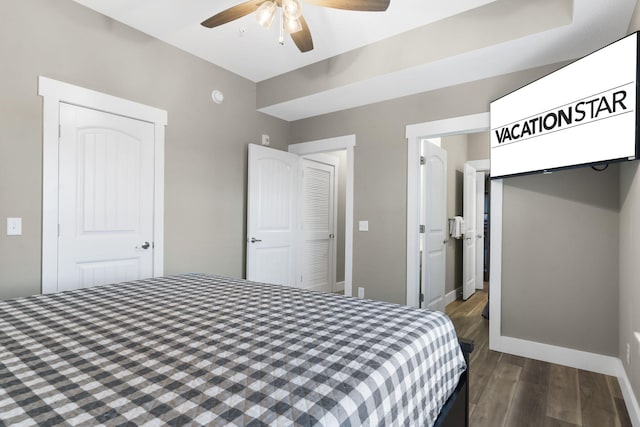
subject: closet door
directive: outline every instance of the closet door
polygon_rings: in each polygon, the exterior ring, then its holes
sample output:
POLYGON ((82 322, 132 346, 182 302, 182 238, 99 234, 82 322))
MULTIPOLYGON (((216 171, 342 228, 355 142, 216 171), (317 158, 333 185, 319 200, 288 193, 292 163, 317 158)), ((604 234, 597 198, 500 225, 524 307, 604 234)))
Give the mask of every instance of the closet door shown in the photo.
POLYGON ((338 159, 330 156, 316 156, 301 159, 301 199, 300 256, 299 263, 300 269, 299 286, 303 288, 326 292, 332 292, 335 286, 336 271, 336 240, 337 226, 336 222, 337 210, 337 187, 336 172, 338 165, 338 159))

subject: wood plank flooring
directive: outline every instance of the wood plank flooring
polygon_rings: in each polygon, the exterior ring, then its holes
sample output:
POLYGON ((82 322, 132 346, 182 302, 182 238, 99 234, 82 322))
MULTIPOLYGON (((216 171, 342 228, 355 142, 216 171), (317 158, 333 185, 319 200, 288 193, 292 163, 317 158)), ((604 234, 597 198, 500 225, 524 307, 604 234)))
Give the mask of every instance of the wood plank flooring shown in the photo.
POLYGON ((466 301, 457 300, 447 306, 446 311, 454 323, 458 336, 475 340, 475 349, 471 355, 470 388, 470 427, 525 427, 529 426, 550 427, 573 427, 580 426, 609 427, 626 427, 632 425, 616 378, 576 369, 492 351, 488 349, 488 321, 480 315, 487 301, 487 291, 479 291, 466 301))

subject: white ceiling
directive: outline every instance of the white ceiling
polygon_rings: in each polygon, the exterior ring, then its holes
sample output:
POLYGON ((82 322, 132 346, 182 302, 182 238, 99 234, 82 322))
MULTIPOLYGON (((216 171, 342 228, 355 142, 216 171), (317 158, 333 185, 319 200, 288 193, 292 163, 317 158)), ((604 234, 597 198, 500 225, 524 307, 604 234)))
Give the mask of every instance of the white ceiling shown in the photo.
POLYGON ((388 10, 384 12, 357 12, 326 8, 303 3, 303 13, 311 32, 314 42, 314 50, 301 54, 288 36, 283 46, 278 43, 277 18, 268 30, 258 25, 254 13, 219 27, 209 29, 199 25, 205 19, 230 7, 240 4, 242 0, 74 0, 81 4, 255 82, 261 81, 281 74, 430 23, 494 1, 486 0, 427 1, 423 0, 391 0, 388 10))
MULTIPOLYGON (((241 0, 73 0, 81 4, 255 82, 259 82, 425 25, 477 8, 492 4, 512 7, 523 0, 392 0, 387 12, 352 12, 319 7, 303 3, 304 14, 314 39, 314 51, 301 54, 289 38, 283 46, 279 45, 276 25, 267 30, 259 26, 251 15, 213 29, 204 28, 199 24, 205 19, 229 7, 239 4, 241 0)), ((259 111, 290 121, 417 93, 580 57, 624 36, 627 30, 637 0, 573 0, 573 19, 569 24, 409 68, 297 96, 260 107, 259 111)))

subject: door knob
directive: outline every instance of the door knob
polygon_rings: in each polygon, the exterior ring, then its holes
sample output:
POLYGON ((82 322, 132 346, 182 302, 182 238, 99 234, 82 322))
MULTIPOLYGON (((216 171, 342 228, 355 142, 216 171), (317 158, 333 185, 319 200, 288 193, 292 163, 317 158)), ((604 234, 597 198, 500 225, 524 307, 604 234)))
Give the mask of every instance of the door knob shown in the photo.
POLYGON ((254 238, 253 236, 250 241, 252 242, 250 243, 262 242, 262 240, 254 238))
POLYGON ((135 248, 139 249, 140 248, 145 250, 149 248, 151 246, 149 242, 148 241, 144 242, 141 246, 135 248))

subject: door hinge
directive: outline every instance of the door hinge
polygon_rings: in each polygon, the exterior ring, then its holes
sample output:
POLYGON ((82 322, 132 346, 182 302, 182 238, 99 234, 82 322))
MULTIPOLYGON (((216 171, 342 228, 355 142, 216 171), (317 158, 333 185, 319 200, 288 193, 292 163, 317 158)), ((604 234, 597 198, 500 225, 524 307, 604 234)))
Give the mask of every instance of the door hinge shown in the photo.
POLYGON ((420 156, 420 165, 424 165, 426 164, 426 160, 424 156, 420 156))
POLYGON ((426 226, 424 225, 420 225, 419 228, 419 233, 425 233, 426 231, 426 226))
POLYGON ((419 299, 420 303, 424 302, 424 294, 422 293, 420 293, 419 299))
POLYGON ((58 136, 60 140, 61 137, 61 126, 59 123, 58 130, 58 136))

